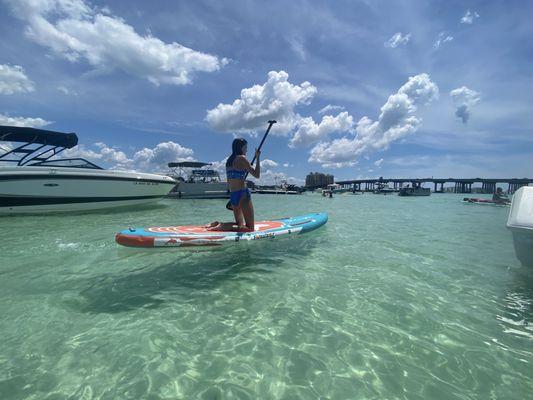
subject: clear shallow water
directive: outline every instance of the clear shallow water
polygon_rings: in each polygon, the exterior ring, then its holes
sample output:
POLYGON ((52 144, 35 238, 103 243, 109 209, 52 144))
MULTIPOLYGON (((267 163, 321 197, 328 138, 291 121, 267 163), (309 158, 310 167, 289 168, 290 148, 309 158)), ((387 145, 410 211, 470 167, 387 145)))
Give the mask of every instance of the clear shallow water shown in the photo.
POLYGON ((533 397, 533 270, 519 266, 514 254, 510 233, 505 228, 508 208, 461 204, 459 195, 435 194, 428 198, 405 198, 367 194, 361 196, 343 195, 330 199, 311 194, 302 196, 254 196, 256 214, 265 219, 327 210, 330 223, 315 232, 279 241, 258 242, 199 252, 187 250, 139 251, 115 246, 113 234, 127 226, 195 224, 228 217, 224 200, 165 201, 161 207, 94 214, 11 217, 0 218, 0 399, 255 399, 259 398, 300 399, 524 399, 533 397))

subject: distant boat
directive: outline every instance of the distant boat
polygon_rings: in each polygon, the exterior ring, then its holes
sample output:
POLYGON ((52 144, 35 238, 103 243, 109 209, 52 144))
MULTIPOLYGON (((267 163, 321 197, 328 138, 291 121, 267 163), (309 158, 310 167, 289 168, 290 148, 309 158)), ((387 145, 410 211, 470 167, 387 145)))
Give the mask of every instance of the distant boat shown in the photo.
POLYGON ((380 194, 385 195, 394 193, 395 191, 394 189, 389 187, 387 183, 379 183, 378 181, 377 186, 377 188, 373 190, 373 193, 376 194, 380 194))
POLYGON ((398 195, 401 196, 407 197, 414 196, 430 196, 431 192, 432 191, 428 188, 418 187, 403 187, 405 188, 400 188, 398 195))
POLYGON ((351 192, 354 190, 352 188, 342 187, 341 185, 334 183, 332 184, 328 184, 327 187, 326 191, 330 191, 335 194, 336 194, 351 192))
POLYGON ((169 176, 176 180, 178 184, 169 194, 167 197, 189 199, 194 198, 199 199, 230 198, 227 182, 222 182, 218 172, 212 169, 200 169, 209 166, 212 164, 201 162, 193 162, 187 161, 185 162, 174 162, 167 164, 172 171, 169 176))
POLYGON ((493 199, 475 198, 470 198, 466 197, 461 201, 464 203, 476 204, 481 205, 489 205, 494 206, 507 207, 511 205, 510 201, 502 202, 498 202, 491 200, 493 199))
POLYGON ((298 195, 302 193, 300 189, 294 185, 289 185, 286 181, 282 181, 280 185, 270 186, 255 186, 252 190, 253 193, 264 194, 271 194, 292 195, 298 195))
POLYGON ((301 192, 294 190, 289 190, 281 188, 271 189, 262 189, 258 188, 252 190, 253 193, 262 194, 271 194, 292 195, 297 195, 301 194, 301 192))

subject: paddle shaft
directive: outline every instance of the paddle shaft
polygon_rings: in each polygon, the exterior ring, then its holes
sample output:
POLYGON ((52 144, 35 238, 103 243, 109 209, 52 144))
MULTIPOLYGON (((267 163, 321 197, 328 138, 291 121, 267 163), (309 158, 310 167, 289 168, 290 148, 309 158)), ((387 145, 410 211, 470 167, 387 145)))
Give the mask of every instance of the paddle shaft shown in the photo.
MULTIPOLYGON (((272 127, 277 121, 273 120, 271 120, 267 122, 269 124, 267 129, 261 141, 257 150, 260 151, 272 127)), ((226 204, 226 209, 231 210, 233 210, 233 208, 230 201, 226 204)), ((253 165, 256 160, 256 156, 254 153, 254 156, 252 160, 251 165, 253 165)), ((247 171, 244 177, 245 181, 247 177, 249 173, 249 172, 247 171)))
MULTIPOLYGON (((277 121, 273 120, 269 121, 268 122, 269 125, 261 141, 257 150, 260 151, 272 127, 277 121)), ((256 156, 255 153, 251 163, 252 166, 256 160, 256 156)), ((249 172, 247 171, 245 175, 244 180, 246 180, 247 175, 248 177, 249 172)))

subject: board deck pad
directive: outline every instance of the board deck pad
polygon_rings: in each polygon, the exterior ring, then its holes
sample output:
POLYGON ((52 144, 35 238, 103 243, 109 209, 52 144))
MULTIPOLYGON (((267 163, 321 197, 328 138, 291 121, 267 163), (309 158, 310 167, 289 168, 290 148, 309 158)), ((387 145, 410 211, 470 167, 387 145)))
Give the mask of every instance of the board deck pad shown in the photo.
POLYGON ((166 247, 189 246, 213 246, 238 242, 270 238, 271 239, 281 236, 309 232, 325 224, 328 219, 327 213, 316 213, 299 216, 266 221, 257 221, 253 232, 226 231, 209 230, 206 225, 176 226, 140 228, 131 228, 123 230, 116 234, 115 239, 118 244, 130 247, 166 247))

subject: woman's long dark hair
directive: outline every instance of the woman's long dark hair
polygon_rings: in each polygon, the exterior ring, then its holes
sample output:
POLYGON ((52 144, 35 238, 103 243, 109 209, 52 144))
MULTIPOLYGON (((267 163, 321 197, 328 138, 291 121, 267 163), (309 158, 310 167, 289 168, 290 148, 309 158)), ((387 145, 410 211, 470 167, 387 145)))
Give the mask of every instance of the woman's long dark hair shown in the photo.
POLYGON ((232 143, 232 153, 228 159, 227 158, 226 166, 227 168, 231 168, 235 159, 238 155, 243 155, 243 148, 247 143, 246 139, 240 138, 236 138, 232 143))

